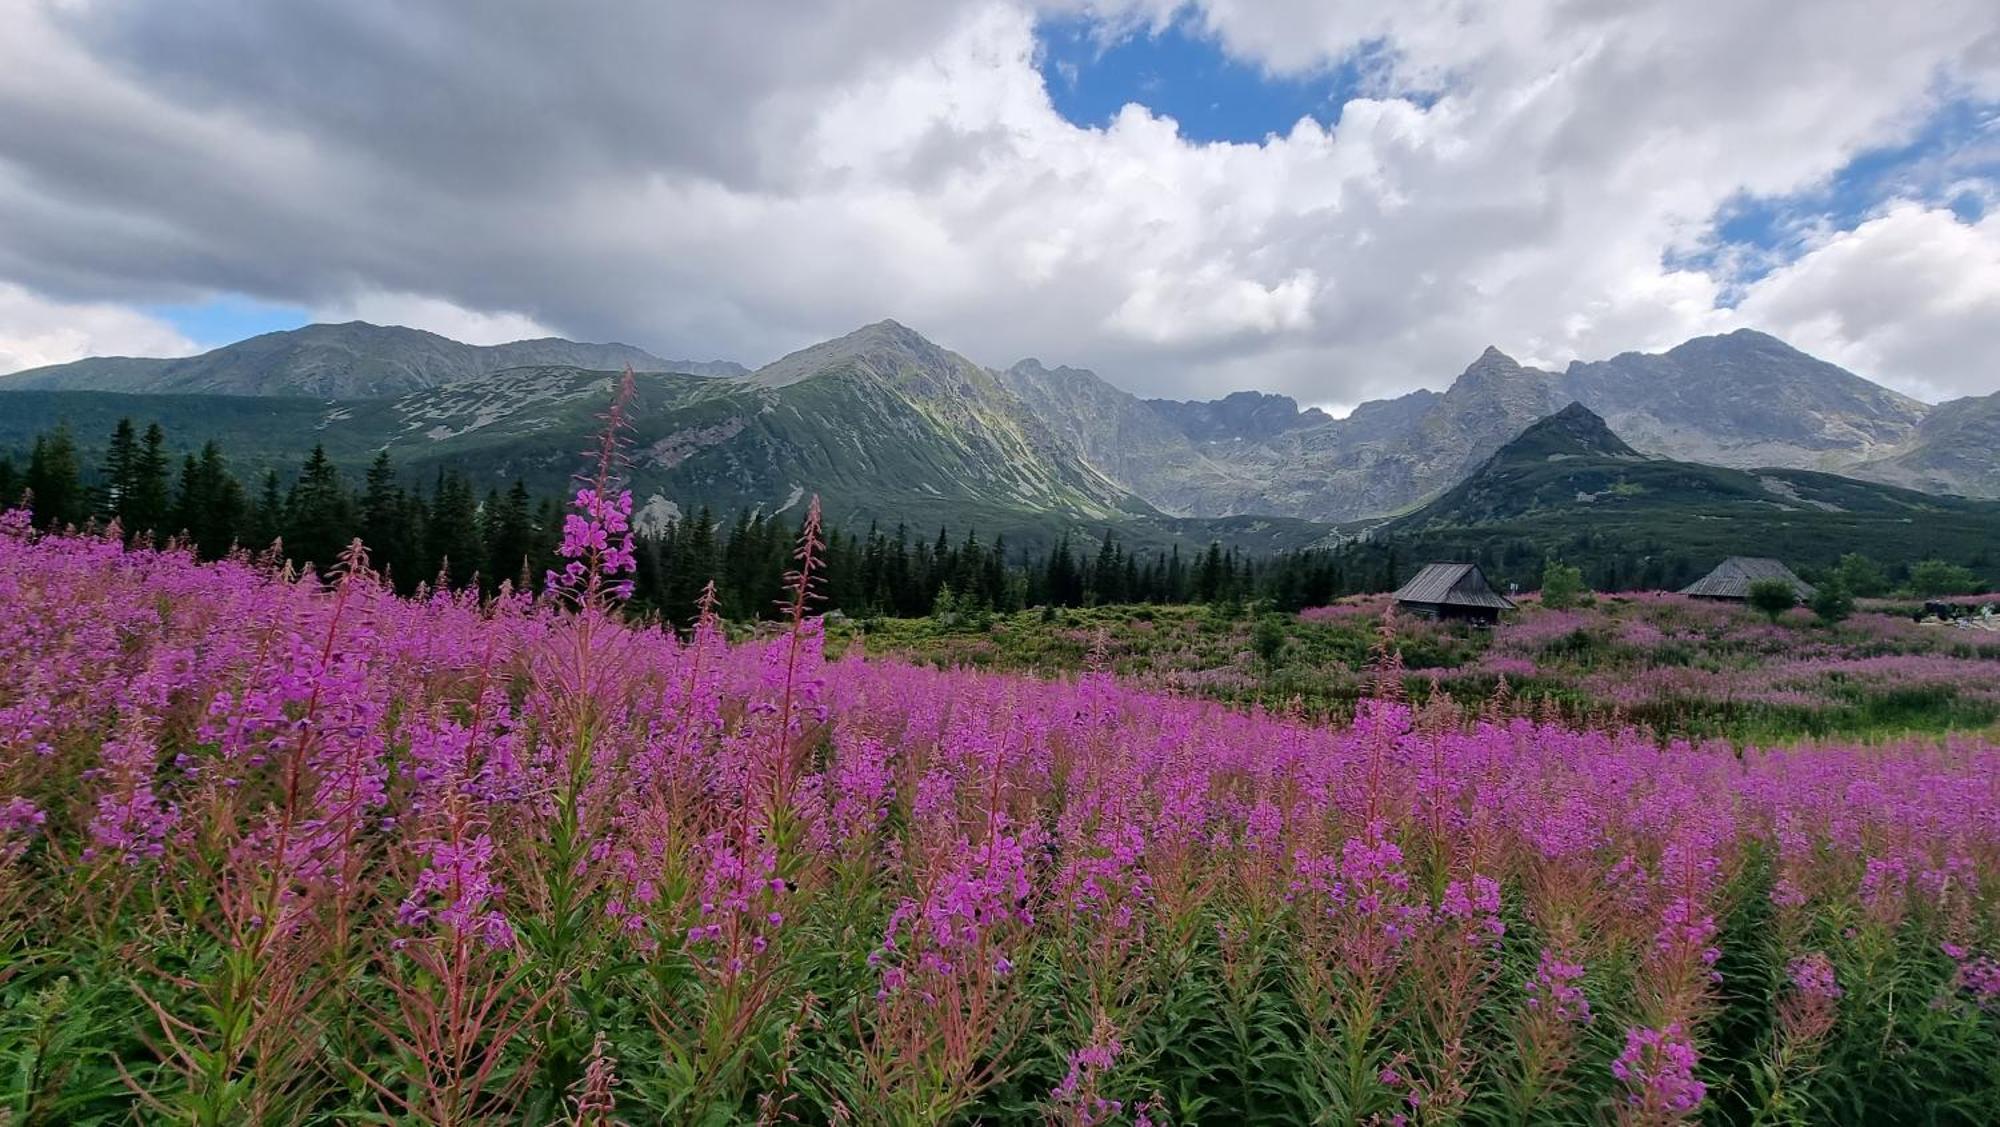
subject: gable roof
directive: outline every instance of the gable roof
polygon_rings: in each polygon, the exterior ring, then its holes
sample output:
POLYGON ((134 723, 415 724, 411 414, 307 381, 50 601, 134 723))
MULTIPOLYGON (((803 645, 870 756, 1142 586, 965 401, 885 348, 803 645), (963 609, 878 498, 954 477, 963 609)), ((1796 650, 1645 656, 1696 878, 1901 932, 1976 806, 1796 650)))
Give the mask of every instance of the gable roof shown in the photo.
POLYGON ((1699 597, 1747 599, 1751 585, 1759 581, 1775 579, 1790 583, 1801 599, 1810 599, 1816 589, 1803 581, 1780 561, 1770 558, 1738 556, 1725 559, 1707 575, 1685 588, 1679 593, 1699 597))
POLYGON ((1469 563, 1430 563, 1394 593, 1393 598, 1400 602, 1433 605, 1448 605, 1513 610, 1516 604, 1495 591, 1477 565, 1469 563))

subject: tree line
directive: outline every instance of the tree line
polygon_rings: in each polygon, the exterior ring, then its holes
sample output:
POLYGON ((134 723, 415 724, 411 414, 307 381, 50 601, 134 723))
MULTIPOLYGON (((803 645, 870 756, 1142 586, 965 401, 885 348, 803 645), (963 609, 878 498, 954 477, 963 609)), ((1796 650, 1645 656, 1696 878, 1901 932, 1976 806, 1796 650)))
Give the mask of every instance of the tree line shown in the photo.
MULTIPOLYGON (((567 497, 534 497, 522 482, 481 491, 457 468, 439 467, 426 482, 407 479, 385 450, 354 482, 317 446, 288 477, 268 470, 246 486, 215 441, 176 459, 158 423, 139 429, 127 418, 115 426, 100 462, 86 467, 71 433, 63 425, 36 438, 22 466, 0 455, 0 500, 32 494, 35 523, 42 528, 116 523, 129 540, 180 541, 205 559, 278 545, 293 564, 327 566, 353 538, 363 541, 376 568, 405 593, 425 584, 496 591, 502 581, 538 588, 552 561, 567 497)), ((1189 552, 1128 547, 1111 528, 1085 538, 1063 532, 1050 545, 1032 548, 941 528, 932 536, 902 525, 854 531, 827 526, 822 608, 860 617, 996 612, 1125 603, 1250 605, 1288 612, 1354 594, 1391 590, 1427 561, 1399 540, 1365 541, 1325 548, 1256 554, 1214 543, 1189 552)), ((722 614, 735 620, 769 617, 783 593, 803 513, 716 513, 706 508, 640 530, 634 605, 685 626, 706 583, 715 581, 722 614)), ((1519 537, 1490 537, 1451 557, 1476 561, 1501 588, 1538 588, 1552 557, 1581 567, 1580 580, 1595 590, 1675 589, 1714 564, 1658 543, 1615 544, 1586 532, 1555 551, 1519 537)), ((1962 566, 1930 561, 1884 567, 1852 553, 1837 568, 1803 569, 1808 578, 1838 577, 1851 594, 1950 594, 1978 589, 1978 577, 1962 566)))
MULTIPOLYGON (((180 542, 204 559, 279 546, 285 560, 323 568, 357 537, 367 546, 372 564, 405 593, 425 584, 495 591, 503 580, 537 587, 552 562, 566 497, 533 497, 522 481, 481 493, 460 470, 439 467, 426 484, 408 480, 384 450, 355 482, 317 446, 288 477, 270 469, 246 485, 213 440, 175 460, 165 429, 122 419, 109 437, 101 461, 87 465, 66 425, 36 437, 23 465, 0 455, 0 498, 9 504, 29 494, 34 523, 43 529, 116 523, 128 541, 180 542)), ((1121 603, 1244 603, 1263 599, 1291 610, 1371 587, 1350 582, 1330 552, 1302 552, 1259 556, 1215 543, 1193 552, 1130 549, 1113 530, 1085 539, 1066 533, 1036 550, 941 527, 930 536, 903 525, 855 532, 830 525, 825 532, 824 608, 858 616, 924 616, 939 609, 1008 612, 1039 605, 1072 606, 1121 603)), ((634 603, 680 625, 690 621, 703 587, 714 580, 724 616, 741 619, 769 616, 784 589, 803 514, 716 513, 706 508, 640 530, 634 603)))

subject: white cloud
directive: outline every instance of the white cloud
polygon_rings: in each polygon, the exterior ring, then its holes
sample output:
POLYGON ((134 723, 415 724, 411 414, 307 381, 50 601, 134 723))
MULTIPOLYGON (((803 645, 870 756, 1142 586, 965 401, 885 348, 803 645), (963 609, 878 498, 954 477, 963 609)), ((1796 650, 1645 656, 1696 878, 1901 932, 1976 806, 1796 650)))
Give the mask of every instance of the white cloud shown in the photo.
POLYGON ((176 356, 194 353, 197 346, 166 323, 112 303, 57 303, 16 286, 0 282, 0 374, 71 361, 87 356, 176 356))
MULTIPOLYGON (((1981 291, 1992 233, 1931 208, 1923 221, 1817 235, 1810 254, 1751 288, 1735 311, 1717 307, 1732 279, 1663 264, 1672 252, 1703 245, 1719 207, 1742 194, 1784 195, 1822 184, 1858 152, 1908 136, 1946 99, 2000 96, 2000 11, 1987 0, 1801 5, 1785 0, 1637 0, 1620 4, 1206 0, 1195 18, 1230 51, 1277 72, 1315 73, 1384 41, 1368 88, 1329 130, 1308 120, 1261 144, 1190 144, 1169 122, 1133 105, 1098 130, 1061 120, 1035 68, 1034 12, 1010 0, 878 0, 809 7, 772 0, 552 6, 529 0, 408 7, 385 0, 192 0, 172 6, 105 0, 62 12, 36 0, 0 0, 0 277, 68 299, 114 301, 173 287, 225 291, 483 339, 548 332, 754 362, 887 315, 991 364, 1031 354, 1088 366, 1142 393, 1210 396, 1252 386, 1338 404, 1447 380, 1488 342, 1544 364, 1670 344, 1747 319, 1908 387, 1973 390, 2000 341, 1951 297, 1981 291), (1903 298, 1867 298, 1870 269, 1903 298)), ((1129 26, 1169 19, 1179 0, 1063 0, 1129 26)))
POLYGON ((1903 202, 1849 231, 1830 235, 1808 253, 1753 285, 1736 312, 1743 323, 1762 325, 1804 349, 1923 399, 1986 393, 2000 389, 2000 247, 2000 211, 1975 224, 1962 222, 1951 211, 1903 202))
POLYGON ((461 342, 478 345, 489 345, 559 335, 527 315, 509 312, 492 313, 469 310, 444 299, 412 294, 367 292, 335 304, 320 307, 312 314, 315 321, 335 322, 353 320, 405 326, 426 330, 461 342))

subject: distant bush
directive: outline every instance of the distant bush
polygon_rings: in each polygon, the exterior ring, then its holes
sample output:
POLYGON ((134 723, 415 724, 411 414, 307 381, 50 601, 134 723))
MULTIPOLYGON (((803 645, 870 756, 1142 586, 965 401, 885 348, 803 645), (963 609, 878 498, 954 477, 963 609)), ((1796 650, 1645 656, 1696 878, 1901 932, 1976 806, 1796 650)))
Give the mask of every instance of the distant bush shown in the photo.
POLYGON ((1284 620, 1276 616, 1265 616, 1258 621, 1252 637, 1253 649, 1267 668, 1275 667, 1284 649, 1287 637, 1284 620))
POLYGON ((1921 597, 1961 595, 1974 593, 1979 587, 1978 578, 1968 568, 1937 559, 1919 561, 1910 571, 1910 585, 1913 593, 1921 597))
POLYGON ((1554 609, 1567 609, 1578 605, 1587 593, 1579 567, 1567 565, 1551 559, 1544 568, 1541 587, 1541 595, 1544 606, 1554 609))
POLYGON ((1878 597, 1888 590, 1889 584, 1881 568, 1870 558, 1859 553, 1847 553, 1841 557, 1833 574, 1850 594, 1856 597, 1878 597))
POLYGON ((1797 592, 1790 582, 1780 579, 1763 579, 1751 583, 1748 593, 1748 602, 1751 608, 1765 615, 1774 623, 1786 612, 1792 609, 1797 603, 1797 592))
POLYGON ((1818 587, 1809 603, 1811 610, 1823 624, 1831 625, 1847 619, 1854 611, 1854 598, 1838 574, 1826 578, 1818 587))

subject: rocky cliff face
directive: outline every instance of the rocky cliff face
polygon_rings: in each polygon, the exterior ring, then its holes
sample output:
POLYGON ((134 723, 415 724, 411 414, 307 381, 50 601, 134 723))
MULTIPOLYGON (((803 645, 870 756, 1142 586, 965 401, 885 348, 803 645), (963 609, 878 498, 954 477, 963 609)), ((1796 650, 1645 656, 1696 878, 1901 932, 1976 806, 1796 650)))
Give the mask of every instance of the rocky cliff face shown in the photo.
POLYGON ((1659 355, 1627 353, 1604 362, 1572 363, 1559 380, 1560 392, 1597 410, 1615 431, 1642 451, 1692 461, 1743 468, 1767 467, 1839 469, 1882 455, 1910 438, 1928 411, 1927 406, 1797 350, 1767 334, 1742 330, 1725 335, 1697 338, 1659 355))
POLYGON ((1857 475, 1925 491, 1983 498, 2000 498, 2000 391, 1989 396, 1955 399, 1934 407, 1900 448, 1888 455, 1855 467, 1857 475))
POLYGON ((1315 407, 1301 411, 1292 397, 1253 391, 1238 391, 1214 401, 1145 400, 1146 405, 1191 441, 1198 443, 1269 441, 1291 431, 1331 421, 1330 417, 1315 407))
MULTIPOLYGON (((684 429, 689 488, 704 496, 775 508, 800 487, 838 491, 856 512, 889 514, 924 498, 923 512, 1045 509, 1090 519, 1136 508, 1187 518, 1273 516, 1336 523, 1405 513, 1448 490, 1536 420, 1579 402, 1642 454, 1733 467, 1831 470, 1932 490, 2000 497, 2000 395, 1932 409, 1754 331, 1695 339, 1659 355, 1630 353, 1553 372, 1525 366, 1489 347, 1441 392, 1425 390, 1365 404, 1339 420, 1283 396, 1248 391, 1201 403, 1141 399, 1084 370, 1025 360, 1001 372, 986 368, 890 320, 798 351, 752 373, 725 362, 677 363, 628 347, 549 339, 478 348, 412 329, 349 323, 267 334, 196 357, 171 360, 104 358, 0 378, 0 390, 37 388, 328 399, 357 404, 437 392, 420 411, 481 420, 477 429, 523 443, 561 407, 540 394, 545 372, 601 373, 623 367, 700 375, 662 421, 684 429)), ((378 418, 358 406, 341 417, 378 418)))
MULTIPOLYGON (((1363 405, 1345 419, 1332 419, 1282 397, 1243 392, 1211 403, 1147 402, 1195 444, 1201 463, 1139 458, 1130 470, 1105 459, 1104 470, 1145 499, 1193 512, 1267 512, 1333 522, 1387 515, 1418 505, 1462 479, 1529 424, 1575 401, 1592 410, 1643 454, 1743 468, 1834 469, 1970 492, 2000 493, 1983 468, 2000 460, 1978 452, 1978 411, 1966 412, 1967 423, 1933 427, 1931 453, 1882 462, 1916 440, 1928 407, 1757 332, 1742 331, 1688 342, 1663 354, 1630 353, 1602 362, 1573 364, 1561 374, 1524 366, 1489 347, 1442 393, 1425 390, 1363 405)), ((1075 440, 1087 448, 1094 442, 1095 414, 1072 413, 1075 440)))

